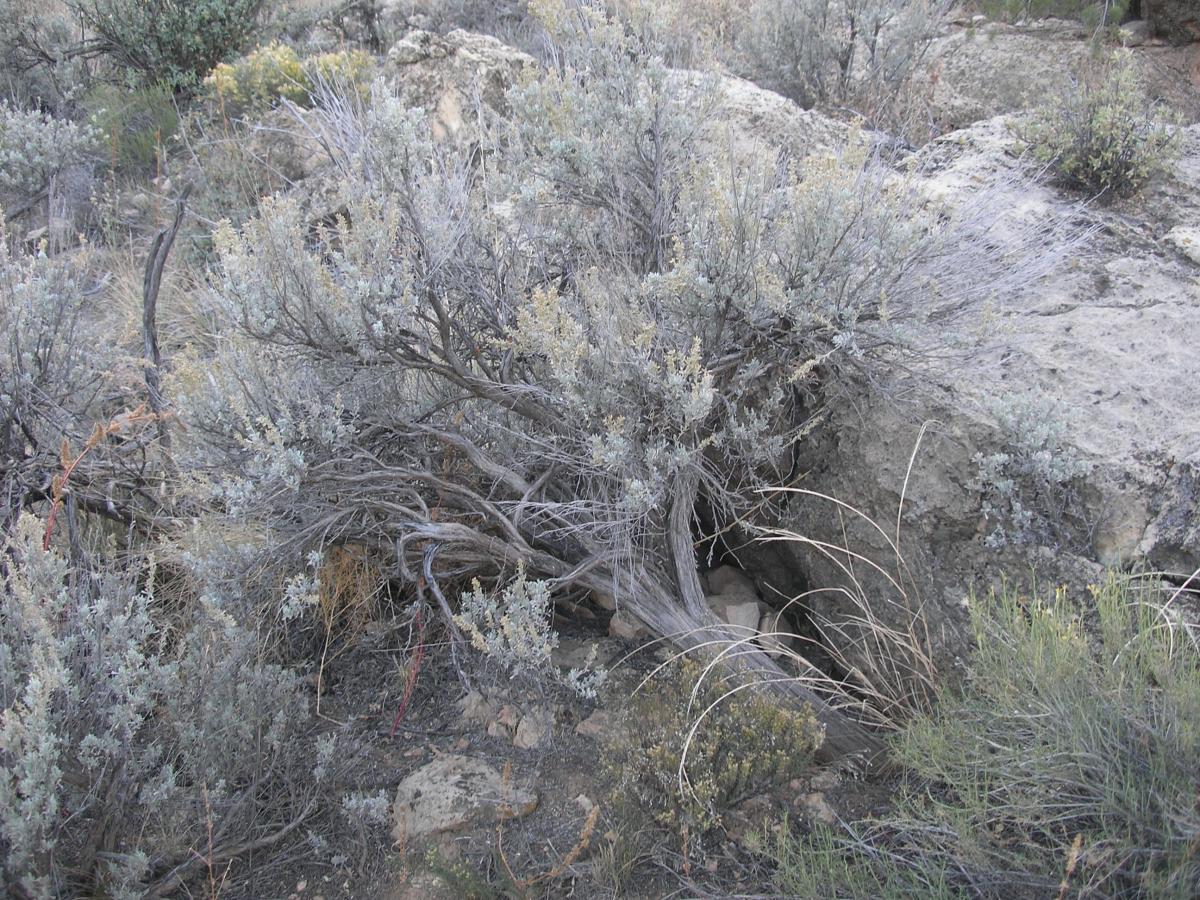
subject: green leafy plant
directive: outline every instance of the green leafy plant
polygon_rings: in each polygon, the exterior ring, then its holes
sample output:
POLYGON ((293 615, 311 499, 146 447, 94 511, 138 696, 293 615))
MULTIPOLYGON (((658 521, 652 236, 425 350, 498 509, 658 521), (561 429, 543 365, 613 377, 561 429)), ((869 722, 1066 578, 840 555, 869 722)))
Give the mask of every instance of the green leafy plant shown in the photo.
POLYGON ((1180 149, 1176 118, 1146 95, 1131 51, 1120 50, 1087 65, 1069 92, 1035 111, 1020 131, 1036 160, 1050 166, 1059 180, 1070 187, 1103 195, 1123 195, 1135 192, 1152 177, 1167 168, 1180 149))
POLYGON ((721 825, 723 814, 742 800, 796 776, 809 767, 824 735, 810 710, 780 707, 750 682, 722 681, 719 671, 707 673, 697 661, 685 658, 658 672, 633 696, 624 712, 623 726, 615 730, 605 759, 615 782, 616 801, 648 811, 659 825, 678 832, 685 829, 697 837, 721 825))
POLYGON ((83 24, 102 41, 102 48, 119 64, 138 73, 148 83, 166 83, 176 90, 193 88, 215 65, 242 50, 257 34, 263 0, 69 0, 69 4, 83 24))
POLYGON ((146 175, 160 168, 180 124, 180 117, 171 89, 165 85, 152 85, 131 90, 102 84, 93 88, 84 99, 83 106, 89 114, 89 123, 98 135, 99 153, 107 155, 111 172, 146 175))

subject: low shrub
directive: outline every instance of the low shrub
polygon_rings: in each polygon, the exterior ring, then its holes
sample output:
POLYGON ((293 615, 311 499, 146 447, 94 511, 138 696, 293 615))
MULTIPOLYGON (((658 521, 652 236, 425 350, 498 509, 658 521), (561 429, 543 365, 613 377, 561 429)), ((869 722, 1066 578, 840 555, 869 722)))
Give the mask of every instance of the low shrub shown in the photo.
POLYGON ((213 597, 200 602, 181 629, 167 627, 154 592, 154 561, 146 556, 119 571, 88 566, 42 546, 47 523, 25 514, 4 545, 0 596, 0 892, 34 897, 79 896, 139 897, 172 891, 207 864, 224 866, 248 845, 274 846, 313 812, 332 758, 333 743, 307 740, 308 705, 293 675, 261 660, 258 636, 242 626, 213 597), (134 573, 150 571, 142 587, 134 573))
POLYGON ((982 498, 982 510, 991 529, 986 538, 987 545, 997 550, 1010 545, 1029 545, 1051 542, 1067 533, 1066 522, 1079 514, 1078 487, 1081 479, 1090 473, 1092 466, 1070 447, 1066 410, 1043 397, 1019 398, 1006 397, 993 403, 992 410, 998 421, 1002 446, 992 454, 976 453, 974 460, 978 468, 975 485, 982 498))
MULTIPOLYGON (((489 591, 476 578, 471 590, 462 594, 458 613, 454 619, 476 651, 511 677, 527 676, 547 682, 561 679, 551 658, 560 638, 551 625, 552 607, 551 586, 547 581, 527 579, 524 567, 520 566, 514 579, 500 589, 489 591)), ((595 646, 584 666, 570 670, 561 680, 581 697, 594 698, 606 675, 605 671, 594 667, 595 646)))
POLYGON ((818 105, 851 105, 873 122, 884 123, 894 111, 887 108, 901 100, 905 88, 920 69, 950 5, 942 0, 767 0, 755 3, 739 43, 748 65, 747 74, 807 107, 818 105))
POLYGON ((648 811, 658 825, 677 832, 686 831, 697 837, 721 825, 723 815, 739 802, 802 773, 811 765, 824 736, 810 709, 782 708, 748 682, 723 681, 719 671, 706 672, 698 662, 688 659, 660 671, 635 694, 624 711, 623 725, 615 729, 605 753, 605 763, 613 777, 616 804, 648 811))
POLYGON ((6 194, 25 199, 51 187, 51 183, 72 166, 90 161, 96 149, 98 134, 91 128, 41 112, 21 110, 0 100, 0 195, 6 194))
POLYGON ((85 27, 103 42, 103 48, 118 65, 132 70, 148 83, 166 83, 176 90, 193 88, 220 62, 239 52, 253 40, 259 28, 259 15, 265 0, 68 0, 68 4, 85 27))
POLYGON ((1161 104, 1151 101, 1142 83, 1132 54, 1125 49, 1088 64, 1069 92, 1035 111, 1020 132, 1036 160, 1049 166, 1064 185, 1102 195, 1126 195, 1136 191, 1153 176, 1165 170, 1179 151, 1180 139, 1175 128, 1177 121, 1161 104))
POLYGON ((218 64, 205 80, 205 86, 223 107, 232 111, 263 110, 285 100, 306 107, 314 89, 320 82, 362 87, 368 82, 373 66, 372 58, 366 53, 358 50, 330 52, 302 59, 287 45, 277 43, 258 49, 234 62, 218 64))

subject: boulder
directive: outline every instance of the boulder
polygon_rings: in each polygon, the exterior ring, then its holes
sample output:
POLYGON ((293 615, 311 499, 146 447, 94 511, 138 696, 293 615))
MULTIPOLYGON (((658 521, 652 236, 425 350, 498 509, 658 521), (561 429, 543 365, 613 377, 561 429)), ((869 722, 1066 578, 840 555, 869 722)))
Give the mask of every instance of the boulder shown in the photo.
POLYGON ((536 792, 507 783, 502 774, 486 763, 463 756, 446 755, 432 761, 409 776, 399 785, 393 807, 393 838, 400 843, 465 828, 485 826, 501 821, 530 814, 537 807, 539 798, 536 792))
MULTIPOLYGON (((929 52, 928 74, 923 80, 928 96, 927 118, 931 124, 932 138, 995 116, 1026 110, 1070 89, 1080 67, 1090 59, 1092 51, 1085 32, 1078 23, 1048 20, 1017 26, 990 22, 981 27, 953 27, 934 41, 929 52)), ((1151 95, 1161 99, 1190 122, 1200 121, 1200 47, 1173 47, 1147 44, 1136 49, 1134 61, 1151 95)), ((1135 31, 1128 38, 1136 45, 1135 31)))
POLYGON ((579 722, 575 730, 578 735, 606 742, 611 742, 618 731, 620 726, 617 718, 610 712, 598 708, 586 718, 579 722))
POLYGON ((644 641, 654 637, 649 629, 638 619, 628 612, 619 608, 612 616, 609 622, 609 636, 628 641, 644 641))
POLYGON ((455 30, 443 36, 426 31, 412 30, 388 50, 384 74, 392 88, 407 105, 423 107, 429 115, 433 136, 440 141, 469 144, 479 140, 478 114, 484 108, 503 114, 507 107, 506 92, 517 80, 523 70, 536 64, 532 57, 502 43, 494 37, 455 30))
POLYGON ((1143 12, 1148 22, 1156 35, 1175 45, 1183 45, 1194 42, 1200 41, 1200 6, 1193 0, 1142 0, 1143 12))
MULTIPOLYGON (((985 591, 1006 577, 1079 587, 1096 578, 1099 566, 1135 566, 1187 575, 1200 565, 1200 390, 1200 279, 1184 238, 1200 212, 1200 127, 1185 128, 1183 154, 1170 176, 1149 185, 1140 196, 1113 206, 1078 206, 1078 198, 1051 185, 1019 179, 1009 121, 1001 117, 935 141, 917 155, 926 191, 952 206, 969 201, 981 184, 998 182, 992 236, 997 254, 1039 222, 1067 216, 1089 229, 1053 275, 1033 284, 1019 302, 992 301, 937 329, 947 348, 960 340, 964 349, 924 360, 861 403, 843 405, 804 450, 799 467, 810 472, 804 487, 842 500, 880 526, 809 496, 792 505, 795 531, 866 556, 896 581, 856 560, 852 574, 824 555, 790 544, 812 587, 857 590, 883 618, 894 623, 922 604, 941 663, 951 662, 971 646, 965 602, 972 589, 985 591), (1062 433, 1043 463, 1078 460, 1087 470, 1072 479, 1060 510, 1056 499, 1029 494, 1056 527, 1031 541, 997 542, 981 481, 981 459, 1015 446, 997 410, 1026 399, 1047 403, 1047 417, 1062 433)), ((817 616, 845 620, 845 596, 823 591, 810 601, 817 616)))
POLYGON ((702 583, 706 593, 716 594, 729 593, 742 593, 757 596, 754 579, 742 569, 729 565, 722 565, 711 570, 702 576, 702 583))

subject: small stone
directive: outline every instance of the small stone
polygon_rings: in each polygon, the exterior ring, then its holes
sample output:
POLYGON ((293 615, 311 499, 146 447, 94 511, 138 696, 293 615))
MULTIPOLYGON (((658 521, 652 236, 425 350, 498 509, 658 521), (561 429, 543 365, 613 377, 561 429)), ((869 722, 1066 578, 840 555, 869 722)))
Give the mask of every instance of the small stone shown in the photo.
POLYGON ((735 593, 721 593, 706 598, 710 608, 717 617, 734 628, 738 637, 751 637, 757 632, 760 619, 762 614, 761 603, 756 596, 739 591, 735 593))
POLYGON ((517 726, 513 745, 519 749, 533 749, 549 743, 552 734, 553 714, 551 710, 545 709, 540 709, 526 713, 521 719, 517 726))
POLYGON ((410 775, 398 786, 393 808, 393 838, 400 843, 470 826, 489 826, 497 822, 530 814, 537 807, 539 799, 535 791, 518 787, 505 779, 496 769, 481 761, 458 755, 445 755, 431 762, 410 775))
POLYGON ((1174 249, 1195 263, 1200 264, 1200 227, 1186 226, 1176 226, 1166 234, 1165 241, 1174 249))
POLYGON ((308 885, 307 880, 300 880, 296 885, 295 889, 297 893, 302 893, 306 890, 308 885))
POLYGON ((824 769, 813 775, 809 782, 812 790, 824 792, 837 786, 840 782, 840 778, 836 770, 830 769, 824 769))
POLYGON ((510 730, 515 729, 520 719, 521 715, 520 710, 510 704, 506 704, 500 708, 496 721, 510 730))
POLYGON ((585 794, 580 793, 573 801, 580 809, 585 814, 589 814, 596 804, 585 794))
POLYGON ((590 598, 594 604, 602 609, 609 611, 615 611, 617 607, 615 599, 611 593, 600 591, 594 591, 590 593, 590 598))
POLYGON ((595 738, 600 738, 611 734, 615 726, 614 718, 611 713, 601 710, 595 710, 592 714, 578 724, 576 728, 576 734, 586 737, 595 738))
POLYGON ((617 610, 609 621, 609 634, 614 637, 630 641, 644 640, 650 637, 650 632, 643 624, 629 613, 623 610, 617 610))
POLYGON ((827 825, 837 824, 838 817, 826 800, 824 793, 816 791, 801 796, 798 800, 798 804, 809 818, 827 825))
POLYGON ((471 691, 457 703, 462 710, 462 717, 465 722, 476 724, 484 724, 495 718, 497 711, 497 704, 484 696, 478 691, 471 691))

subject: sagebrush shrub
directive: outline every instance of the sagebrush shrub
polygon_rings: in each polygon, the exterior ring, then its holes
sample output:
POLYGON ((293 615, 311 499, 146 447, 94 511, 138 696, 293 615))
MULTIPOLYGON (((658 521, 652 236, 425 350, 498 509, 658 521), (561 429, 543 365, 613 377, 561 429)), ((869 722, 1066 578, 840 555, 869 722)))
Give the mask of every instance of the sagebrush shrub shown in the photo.
POLYGON ((243 227, 217 230, 213 353, 182 362, 174 390, 222 471, 210 487, 225 509, 287 536, 289 566, 332 534, 392 551, 403 578, 416 582, 427 546, 437 546, 439 569, 478 575, 485 586, 522 561, 531 577, 607 591, 661 633, 693 635, 706 614, 690 530, 700 498, 724 522, 764 512, 761 488, 786 480, 792 444, 806 434, 829 392, 882 369, 926 316, 954 317, 974 299, 1016 289, 1010 256, 1001 260, 964 216, 932 208, 907 176, 893 173, 858 140, 819 157, 782 164, 770 154, 740 156, 730 151, 711 115, 722 99, 715 79, 680 78, 666 67, 658 46, 589 5, 546 11, 553 61, 510 88, 505 121, 482 117, 479 147, 435 146, 423 112, 407 110, 381 87, 355 103, 321 100, 310 117, 337 166, 336 207, 316 207, 297 193, 268 199, 243 227))
MULTIPOLYGON (((0 471, 5 499, 4 522, 14 522, 19 512, 46 496, 50 475, 60 472, 64 441, 71 456, 83 447, 97 423, 121 412, 124 397, 138 397, 144 381, 135 360, 99 335, 102 319, 89 304, 86 288, 91 261, 85 252, 66 259, 15 247, 0 228, 0 331, 4 364, 0 364, 0 444, 5 462, 0 471)), ((100 446, 73 475, 71 484, 77 504, 129 525, 124 505, 133 469, 118 476, 126 453, 138 454, 145 445, 128 433, 129 444, 100 446)))
MULTIPOLYGON (((92 567, 43 548, 44 521, 26 514, 15 525, 3 548, 0 623, 0 888, 45 897, 81 894, 140 897, 149 889, 172 889, 194 864, 210 824, 219 838, 215 854, 270 833, 300 814, 321 780, 312 773, 322 757, 300 736, 309 716, 295 677, 260 660, 257 640, 211 598, 193 610, 194 620, 175 633, 164 625, 153 590, 136 584, 136 566, 121 571, 92 567)), ((153 558, 146 558, 148 585, 155 581, 153 558)))
POLYGON ((36 106, 61 114, 87 80, 87 61, 68 52, 78 41, 77 25, 69 11, 58 4, 48 4, 35 0, 0 0, 0 72, 8 98, 22 107, 36 106))
POLYGON ((1046 398, 1033 397, 996 400, 991 406, 1000 428, 1000 447, 993 453, 975 453, 977 470, 974 486, 982 495, 982 510, 991 528, 985 542, 995 550, 1010 545, 1029 545, 1050 540, 1063 533, 1063 523, 1079 512, 1078 484, 1091 470, 1091 465, 1070 448, 1067 412, 1046 398))
POLYGON ((98 134, 93 128, 37 111, 26 111, 14 107, 0 99, 0 193, 8 193, 22 200, 52 187, 52 182, 71 166, 86 164, 93 159, 98 143, 98 134))
POLYGON ((453 620, 462 630, 474 649, 512 677, 526 676, 545 681, 559 681, 584 698, 594 698, 606 677, 606 671, 594 667, 596 648, 594 644, 585 665, 561 675, 553 663, 553 652, 560 640, 551 625, 553 606, 551 595, 552 586, 544 580, 528 580, 522 565, 514 578, 498 591, 486 591, 476 578, 471 590, 461 595, 459 609, 453 620))
POLYGON ((943 0, 764 0, 753 4, 738 42, 746 74, 807 107, 818 105, 850 106, 881 127, 896 124, 908 85, 921 70, 930 46, 951 5, 943 0))
POLYGON ((1133 193, 1154 176, 1167 168, 1179 151, 1178 121, 1160 104, 1150 99, 1141 81, 1132 52, 1120 50, 1084 69, 1069 91, 1034 112, 1021 132, 1035 159, 1050 166, 1058 178, 1068 186, 1102 195, 1133 193))

